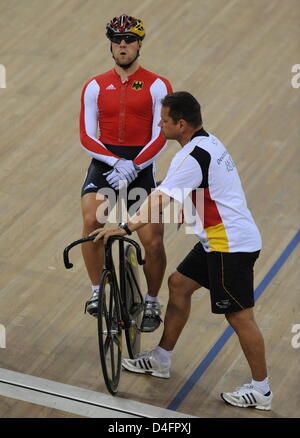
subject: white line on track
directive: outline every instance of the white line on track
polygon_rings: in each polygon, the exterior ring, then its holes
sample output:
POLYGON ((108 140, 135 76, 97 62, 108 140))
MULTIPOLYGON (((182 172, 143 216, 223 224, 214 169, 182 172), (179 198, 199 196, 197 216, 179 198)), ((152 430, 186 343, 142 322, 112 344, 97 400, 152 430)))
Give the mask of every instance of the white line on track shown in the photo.
POLYGON ((0 368, 0 395, 31 403, 76 414, 84 417, 97 418, 191 418, 191 416, 177 412, 130 400, 125 399, 57 382, 0 368))

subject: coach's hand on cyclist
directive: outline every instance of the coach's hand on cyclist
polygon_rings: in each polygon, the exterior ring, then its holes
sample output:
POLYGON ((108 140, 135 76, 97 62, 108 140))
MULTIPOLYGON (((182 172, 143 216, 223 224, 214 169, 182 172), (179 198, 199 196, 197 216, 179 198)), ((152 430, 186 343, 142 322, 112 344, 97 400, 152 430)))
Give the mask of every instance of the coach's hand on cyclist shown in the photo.
POLYGON ((133 161, 120 158, 115 164, 112 170, 104 174, 108 182, 113 189, 118 190, 125 185, 129 185, 131 182, 135 180, 138 175, 138 166, 134 165, 133 161))
POLYGON ((106 246, 106 244, 110 236, 117 235, 121 236, 125 236, 126 235, 126 231, 125 230, 121 228, 116 227, 114 228, 107 229, 99 228, 90 233, 89 236, 95 236, 95 238, 92 242, 96 242, 103 238, 103 241, 106 246))

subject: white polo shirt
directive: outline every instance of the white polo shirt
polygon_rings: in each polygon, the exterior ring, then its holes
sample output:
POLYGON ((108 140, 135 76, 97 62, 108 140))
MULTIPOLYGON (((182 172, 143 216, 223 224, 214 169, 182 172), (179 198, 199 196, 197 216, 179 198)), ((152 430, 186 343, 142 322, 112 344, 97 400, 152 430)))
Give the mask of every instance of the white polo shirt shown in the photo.
POLYGON ((261 249, 262 243, 260 233, 248 208, 244 193, 235 163, 221 141, 211 134, 201 129, 193 137, 174 157, 165 178, 157 188, 176 200, 184 204, 188 198, 201 218, 202 226, 194 226, 194 231, 199 238, 206 252, 214 251, 225 252, 253 252, 261 249), (195 195, 200 192, 202 196, 195 195))

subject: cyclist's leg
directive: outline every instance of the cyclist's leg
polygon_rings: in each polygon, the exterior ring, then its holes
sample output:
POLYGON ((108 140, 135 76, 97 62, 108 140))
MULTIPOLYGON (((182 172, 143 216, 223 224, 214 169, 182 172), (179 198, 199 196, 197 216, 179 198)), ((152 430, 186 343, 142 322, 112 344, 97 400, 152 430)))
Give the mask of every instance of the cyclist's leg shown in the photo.
MULTIPOLYGON (((115 192, 109 186, 103 173, 109 171, 111 167, 97 160, 93 159, 89 167, 81 192, 81 204, 83 219, 83 237, 86 237, 97 228, 103 227, 107 220, 107 211, 104 207, 108 197, 111 206, 114 202, 115 192)), ((84 260, 92 285, 99 285, 99 279, 103 264, 103 246, 102 242, 95 243, 89 242, 82 245, 82 252, 84 260)))
POLYGON ((146 278, 148 291, 145 300, 145 307, 141 327, 142 332, 151 332, 157 329, 162 321, 160 317, 161 313, 161 308, 157 296, 161 286, 166 267, 166 256, 163 241, 163 235, 164 227, 162 223, 149 223, 142 228, 139 233, 139 237, 144 248, 145 252, 145 258, 144 273, 146 278))
POLYGON ((166 267, 166 255, 163 242, 164 230, 164 224, 160 223, 148 223, 137 232, 145 251, 145 265, 143 266, 148 288, 148 295, 153 297, 157 296, 162 283, 166 267))
MULTIPOLYGON (((102 240, 96 243, 92 242, 83 243, 82 248, 82 253, 87 271, 92 285, 99 285, 99 279, 103 266, 104 253, 103 252, 103 245, 102 240)), ((96 199, 98 193, 90 192, 81 197, 81 204, 83 219, 83 237, 86 237, 97 228, 102 228, 105 224, 104 220, 99 222, 97 218, 97 211, 105 201, 96 199)))
MULTIPOLYGON (((107 221, 108 215, 108 207, 113 205, 115 201, 115 194, 114 189, 110 188, 103 174, 109 170, 110 166, 93 159, 90 165, 82 188, 81 197, 81 204, 83 219, 83 237, 86 237, 97 228, 102 228, 107 221)), ((82 253, 88 274, 91 282, 93 295, 86 303, 86 310, 95 317, 97 313, 98 301, 99 278, 103 267, 104 258, 103 243, 100 241, 96 243, 92 242, 83 243, 82 248, 82 253)))
MULTIPOLYGON (((146 278, 148 290, 148 295, 151 297, 156 297, 161 286, 166 267, 166 255, 163 242, 164 232, 164 227, 162 217, 158 212, 151 212, 151 223, 149 223, 139 230, 137 232, 145 251, 145 258, 144 273, 146 278)), ((134 214, 156 185, 155 180, 155 170, 152 164, 139 173, 138 177, 129 187, 129 193, 128 206, 130 215, 134 214), (138 201, 136 204, 134 199, 133 201, 135 191, 138 201), (132 199, 130 193, 133 194, 132 199)))
MULTIPOLYGON (((145 251, 145 259, 146 263, 143 267, 147 285, 147 292, 145 309, 141 327, 142 331, 150 332, 158 328, 161 321, 160 316, 161 311, 157 296, 162 283, 166 267, 166 255, 163 242, 164 231, 164 227, 162 219, 158 212, 151 212, 151 222, 146 225, 137 232, 145 251)), ((132 209, 138 209, 142 203, 147 197, 155 186, 155 178, 153 164, 140 172, 138 178, 130 186, 130 190, 133 188, 131 201, 128 202, 129 212, 130 216, 135 213, 132 209), (138 191, 139 202, 132 205, 132 200, 134 197, 134 190, 138 191)))

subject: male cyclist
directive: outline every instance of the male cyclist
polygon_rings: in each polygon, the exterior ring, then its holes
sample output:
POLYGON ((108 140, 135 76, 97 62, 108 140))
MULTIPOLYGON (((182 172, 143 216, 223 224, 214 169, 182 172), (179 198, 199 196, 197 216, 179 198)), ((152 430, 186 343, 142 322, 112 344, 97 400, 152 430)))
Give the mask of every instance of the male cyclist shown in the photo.
MULTIPOLYGON (((154 162, 166 145, 166 139, 158 124, 160 119, 161 99, 172 91, 168 80, 141 67, 137 61, 145 34, 144 23, 139 19, 124 14, 113 19, 106 25, 106 35, 110 42, 110 49, 115 63, 114 68, 89 80, 83 88, 81 101, 80 130, 81 145, 92 158, 81 192, 81 202, 83 218, 83 237, 88 236, 94 229, 104 226, 105 218, 96 213, 107 199, 96 193, 101 189, 110 188, 117 194, 125 181, 128 194, 133 193, 133 189, 142 188, 147 196, 156 185, 154 162)), ((142 325, 142 331, 149 332, 155 330, 161 322, 160 315, 161 311, 157 296, 162 282, 166 266, 166 257, 163 242, 163 223, 150 223, 137 233, 145 251, 145 261, 144 270, 148 289, 142 325)), ((82 246, 82 253, 92 287, 92 296, 86 305, 86 311, 95 316, 97 312, 99 279, 103 264, 103 243, 99 242, 96 246, 91 242, 82 246)), ((136 203, 136 199, 126 199, 128 209, 136 203)))

